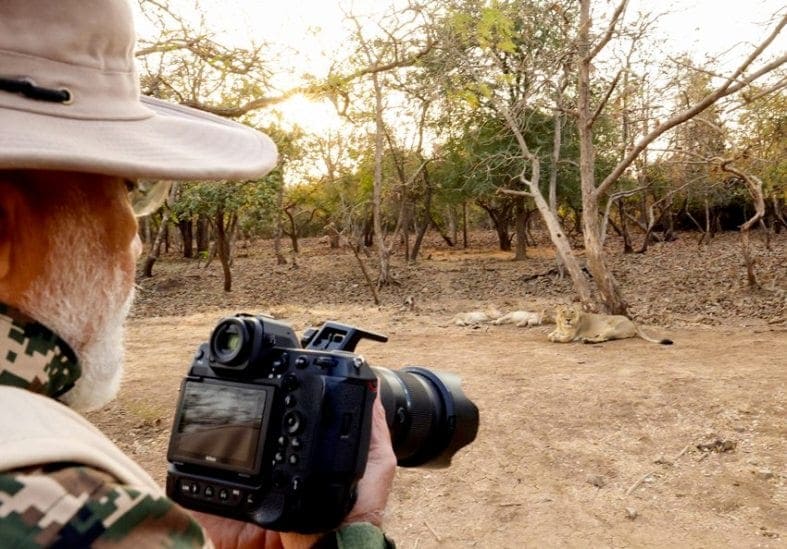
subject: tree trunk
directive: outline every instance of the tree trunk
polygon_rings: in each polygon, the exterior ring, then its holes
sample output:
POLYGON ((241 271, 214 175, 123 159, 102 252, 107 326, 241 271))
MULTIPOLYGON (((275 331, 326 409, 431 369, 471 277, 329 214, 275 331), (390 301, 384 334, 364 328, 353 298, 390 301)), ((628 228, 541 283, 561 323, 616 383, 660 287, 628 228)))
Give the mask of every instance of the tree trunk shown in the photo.
POLYGON ((773 224, 774 226, 774 233, 780 235, 782 228, 787 228, 787 223, 782 212, 783 208, 782 203, 783 201, 777 197, 775 191, 771 198, 772 199, 773 213, 775 219, 773 224))
POLYGON ((499 244, 499 249, 502 251, 511 251, 511 242, 512 238, 508 231, 507 222, 497 221, 493 219, 494 226, 498 238, 499 244))
POLYGON ((454 243, 449 235, 444 231, 440 225, 434 218, 430 210, 428 213, 430 218, 431 224, 438 232, 445 242, 449 247, 453 247, 454 243))
POLYGON ((538 186, 538 177, 539 173, 538 158, 532 159, 533 167, 531 180, 527 182, 530 189, 530 193, 550 235, 550 239, 555 247, 560 262, 568 273, 582 303, 592 303, 592 294, 589 282, 582 270, 572 250, 569 242, 556 215, 554 215, 538 186))
POLYGON ((168 223, 164 225, 165 229, 164 230, 164 235, 163 239, 164 243, 164 247, 165 253, 169 253, 170 249, 170 240, 169 225, 168 223))
POLYGON ((144 216, 141 221, 140 234, 141 232, 140 238, 144 244, 149 245, 153 238, 151 224, 151 216, 144 216))
POLYGON ((512 208, 510 202, 505 205, 497 208, 479 201, 476 201, 488 214, 498 238, 500 251, 511 251, 511 239, 508 229, 512 208))
MULTIPOLYGON (((549 179, 549 207, 555 217, 557 214, 557 185, 558 167, 560 159, 560 152, 562 140, 562 129, 563 115, 560 109, 555 109, 553 117, 554 128, 553 129, 553 148, 552 152, 549 179)), ((557 94, 556 103, 560 104, 562 95, 562 91, 557 94)))
POLYGON ((378 288, 391 282, 390 273, 389 250, 385 241, 382 224, 383 154, 384 124, 382 116, 383 107, 382 96, 382 89, 379 79, 379 73, 373 72, 372 79, 375 96, 375 132, 373 199, 373 219, 375 242, 378 249, 379 265, 378 288))
POLYGON ((374 216, 369 214, 366 218, 362 231, 362 236, 363 246, 366 248, 370 248, 374 243, 374 216))
POLYGON ((402 212, 401 227, 402 243, 404 247, 404 255, 405 261, 409 262, 411 257, 410 238, 410 232, 412 213, 412 208, 408 198, 405 210, 402 212))
POLYGON ((329 240, 329 245, 330 249, 340 249, 341 235, 335 223, 334 222, 330 222, 326 225, 325 230, 329 240))
POLYGON ((380 305, 379 295, 377 289, 359 252, 360 245, 354 243, 348 240, 348 243, 358 263, 372 295, 374 304, 376 305, 380 305))
POLYGON ((290 210, 286 209, 284 211, 289 221, 290 231, 284 233, 289 236, 291 243, 292 251, 297 254, 299 251, 298 232, 296 222, 290 210))
POLYGON ((281 182, 278 190, 276 199, 277 201, 275 234, 274 235, 274 253, 277 265, 283 265, 288 263, 281 250, 281 239, 283 232, 283 200, 284 186, 281 182))
POLYGON ((181 234, 183 246, 183 257, 188 259, 193 258, 193 226, 194 224, 192 219, 186 219, 178 221, 178 226, 181 234))
POLYGON ((207 253, 210 247, 210 233, 209 220, 207 216, 203 214, 199 214, 197 221, 196 234, 196 240, 197 252, 198 254, 207 253))
MULTIPOLYGON (((599 291, 604 311, 608 313, 627 315, 627 304, 611 271, 606 263, 600 231, 599 214, 599 196, 595 186, 594 173, 595 163, 592 128, 594 111, 590 107, 590 73, 592 57, 590 53, 590 0, 580 0, 579 52, 580 58, 577 91, 577 104, 580 156, 580 171, 583 211, 583 234, 588 268, 599 291)), ((585 306, 592 309, 592 303, 587 302, 585 306)))
POLYGON ((524 203, 524 197, 517 202, 515 209, 515 227, 516 237, 515 254, 514 261, 520 261, 527 258, 527 225, 528 213, 524 203))
POLYGON ((152 271, 154 264, 159 256, 161 246, 170 214, 170 210, 166 207, 163 211, 162 218, 156 237, 149 249, 149 252, 143 267, 143 273, 146 278, 152 277, 152 271))
POLYGON ((620 230, 624 243, 624 254, 629 254, 633 253, 633 248, 630 236, 626 219, 626 215, 624 199, 621 198, 618 202, 618 209, 620 220, 621 225, 620 230))
POLYGON ((756 260, 751 254, 749 233, 752 227, 762 219, 765 213, 765 203, 761 180, 755 176, 742 172, 731 165, 732 160, 724 160, 721 165, 722 170, 735 175, 744 182, 754 203, 755 211, 752 217, 740 227, 742 249, 747 271, 747 279, 749 288, 756 289, 760 287, 754 271, 756 260))
POLYGON ((232 275, 230 265, 230 244, 229 240, 230 236, 225 225, 225 216, 223 208, 219 208, 216 213, 214 219, 216 231, 216 244, 217 252, 219 256, 223 271, 224 279, 224 292, 230 292, 232 287, 232 275))
POLYGON ((448 225, 447 232, 451 237, 452 242, 458 242, 458 231, 454 209, 452 205, 448 205, 446 208, 446 216, 448 225))
POLYGON ((411 259, 412 263, 416 261, 419 254, 423 239, 432 221, 432 216, 428 213, 431 209, 432 192, 432 188, 429 182, 428 178, 425 179, 424 196, 424 213, 421 225, 415 238, 412 250, 411 259))
POLYGON ((464 200, 462 203, 462 221, 463 243, 463 248, 466 249, 468 248, 468 234, 467 211, 467 204, 464 200))

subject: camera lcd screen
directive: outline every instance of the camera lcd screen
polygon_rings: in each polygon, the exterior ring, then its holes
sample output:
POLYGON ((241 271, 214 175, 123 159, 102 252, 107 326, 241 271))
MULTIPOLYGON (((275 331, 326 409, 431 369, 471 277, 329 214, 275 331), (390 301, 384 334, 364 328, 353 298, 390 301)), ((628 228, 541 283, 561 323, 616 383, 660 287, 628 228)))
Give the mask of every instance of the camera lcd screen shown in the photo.
POLYGON ((183 388, 181 411, 172 439, 170 459, 219 467, 239 472, 255 474, 259 444, 263 429, 267 424, 266 418, 270 387, 243 387, 232 385, 186 381, 183 388))

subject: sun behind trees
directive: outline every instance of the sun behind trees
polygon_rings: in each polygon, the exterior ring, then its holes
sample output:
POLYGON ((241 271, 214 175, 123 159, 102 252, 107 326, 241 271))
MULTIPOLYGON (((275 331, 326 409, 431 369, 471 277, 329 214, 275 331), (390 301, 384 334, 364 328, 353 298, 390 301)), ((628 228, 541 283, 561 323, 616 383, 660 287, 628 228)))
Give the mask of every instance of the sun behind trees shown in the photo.
MULTIPOLYGON (((191 223, 209 223, 224 270, 226 291, 231 289, 232 242, 260 237, 274 238, 279 263, 288 262, 279 239, 289 237, 291 267, 297 267, 298 238, 324 234, 334 246, 346 241, 356 250, 377 254, 376 289, 397 281, 389 266, 392 254, 417 262, 425 233, 434 228, 449 246, 467 245, 468 227, 492 227, 503 251, 514 249, 514 259, 525 260, 538 216, 556 251, 558 270, 567 272, 585 309, 626 315, 625 291, 610 269, 605 244, 610 236, 622 238, 625 252, 646 252, 653 241, 670 241, 677 230, 698 230, 703 246, 719 230, 741 230, 748 284, 757 287, 756 258, 748 233, 755 229, 767 235, 785 228, 785 176, 787 172, 784 55, 772 46, 783 33, 787 17, 774 17, 751 42, 733 45, 734 62, 723 65, 710 58, 698 63, 689 52, 655 57, 657 13, 634 14, 625 0, 611 8, 604 2, 485 2, 458 0, 346 13, 346 39, 326 74, 316 75, 284 58, 274 44, 227 47, 206 31, 204 21, 182 17, 174 4, 140 0, 143 12, 159 32, 139 50, 145 92, 241 120, 277 134, 285 158, 279 171, 247 188, 233 184, 220 191, 192 182, 174 195, 170 212, 148 222, 163 227, 177 222, 185 250, 191 248, 191 223), (339 130, 314 136, 270 115, 270 108, 297 94, 331 102, 346 122, 339 130), (290 71, 294 84, 285 90, 274 85, 276 71, 290 71)), ((371 259, 358 254, 362 266, 371 259)))

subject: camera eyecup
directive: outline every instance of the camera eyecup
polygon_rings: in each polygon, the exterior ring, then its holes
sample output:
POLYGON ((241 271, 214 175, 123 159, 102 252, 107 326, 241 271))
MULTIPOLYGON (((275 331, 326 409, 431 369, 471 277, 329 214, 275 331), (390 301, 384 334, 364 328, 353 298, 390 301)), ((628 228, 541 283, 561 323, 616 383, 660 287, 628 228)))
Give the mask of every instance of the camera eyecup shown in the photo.
POLYGON ((210 347, 211 355, 216 362, 224 366, 236 366, 245 361, 249 344, 251 339, 246 324, 239 318, 226 318, 221 321, 213 331, 210 340, 210 347))

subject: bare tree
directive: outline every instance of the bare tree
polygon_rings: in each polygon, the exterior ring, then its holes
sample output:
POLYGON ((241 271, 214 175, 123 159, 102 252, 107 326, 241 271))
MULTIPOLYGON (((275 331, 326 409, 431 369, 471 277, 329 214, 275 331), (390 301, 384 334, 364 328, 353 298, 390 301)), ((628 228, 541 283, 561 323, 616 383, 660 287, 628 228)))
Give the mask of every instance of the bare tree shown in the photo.
POLYGON ((583 203, 583 233, 588 267, 599 290, 603 309, 611 313, 626 314, 627 304, 615 278, 607 264, 602 244, 599 216, 599 204, 612 185, 633 163, 647 146, 669 130, 693 118, 721 99, 743 90, 757 79, 779 67, 787 61, 786 53, 756 68, 751 67, 780 33, 787 22, 787 16, 783 16, 772 31, 745 59, 738 67, 707 95, 674 113, 662 123, 640 139, 625 156, 599 184, 595 183, 595 152, 593 144, 593 127, 605 106, 604 100, 594 106, 591 102, 591 77, 593 61, 609 42, 615 33, 627 4, 627 0, 619 3, 601 37, 594 42, 591 38, 590 0, 580 0, 580 15, 578 35, 578 49, 579 53, 577 89, 578 93, 577 116, 580 138, 580 167, 583 203))
MULTIPOLYGON (((372 88, 374 128, 374 162, 372 216, 375 243, 379 259, 378 287, 394 282, 390 272, 390 256, 395 239, 387 239, 383 226, 382 216, 383 176, 383 156, 387 131, 383 114, 385 106, 384 99, 384 76, 387 71, 407 66, 427 53, 435 45, 432 41, 421 36, 416 23, 421 17, 418 9, 407 9, 402 12, 392 14, 386 19, 377 23, 378 30, 384 38, 370 38, 366 36, 361 20, 358 16, 347 14, 355 27, 355 38, 367 68, 362 70, 363 75, 368 73, 372 88), (414 53, 409 53, 413 48, 417 48, 420 42, 426 42, 414 53)), ((347 114, 346 107, 343 112, 347 114)))
POLYGON ((722 170, 733 175, 745 185, 753 201, 755 208, 755 214, 740 227, 741 240, 743 255, 746 266, 748 284, 750 288, 760 288, 754 270, 756 261, 751 252, 749 233, 752 227, 763 219, 765 212, 765 204, 762 181, 757 177, 751 174, 744 172, 733 166, 734 158, 720 159, 720 166, 722 170))

